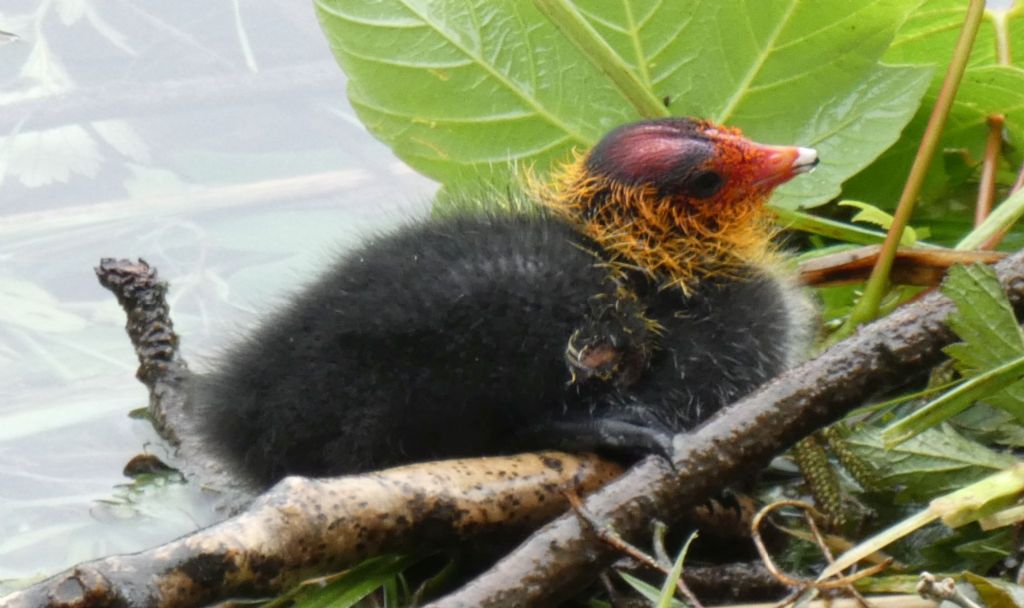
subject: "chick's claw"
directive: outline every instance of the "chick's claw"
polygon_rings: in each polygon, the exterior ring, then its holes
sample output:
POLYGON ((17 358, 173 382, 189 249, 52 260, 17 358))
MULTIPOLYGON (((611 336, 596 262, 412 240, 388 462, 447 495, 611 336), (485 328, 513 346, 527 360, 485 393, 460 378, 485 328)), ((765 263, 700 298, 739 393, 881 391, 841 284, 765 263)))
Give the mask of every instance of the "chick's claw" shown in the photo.
POLYGON ((623 420, 612 417, 588 417, 574 420, 553 421, 527 429, 518 436, 522 447, 527 448, 537 445, 574 452, 597 451, 602 453, 621 454, 636 456, 654 455, 663 457, 671 464, 673 460, 674 450, 673 442, 674 434, 669 430, 659 426, 623 420))

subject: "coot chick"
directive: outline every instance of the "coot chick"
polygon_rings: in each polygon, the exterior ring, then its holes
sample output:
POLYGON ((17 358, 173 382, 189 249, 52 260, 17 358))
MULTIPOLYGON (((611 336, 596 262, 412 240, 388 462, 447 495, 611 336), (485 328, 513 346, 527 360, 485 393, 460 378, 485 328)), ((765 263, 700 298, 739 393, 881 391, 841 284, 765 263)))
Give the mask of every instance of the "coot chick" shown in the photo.
POLYGON ((778 269, 763 204, 773 188, 818 163, 813 149, 754 144, 735 130, 692 119, 676 118, 633 123, 612 131, 590 153, 565 166, 550 185, 532 186, 526 193, 536 209, 532 212, 466 213, 409 224, 347 253, 247 338, 232 347, 214 372, 197 378, 195 398, 203 428, 231 468, 262 487, 290 474, 317 476, 354 473, 418 461, 497 454, 540 448, 605 451, 618 454, 668 453, 672 434, 691 427, 789 366, 808 340, 809 306, 778 269))

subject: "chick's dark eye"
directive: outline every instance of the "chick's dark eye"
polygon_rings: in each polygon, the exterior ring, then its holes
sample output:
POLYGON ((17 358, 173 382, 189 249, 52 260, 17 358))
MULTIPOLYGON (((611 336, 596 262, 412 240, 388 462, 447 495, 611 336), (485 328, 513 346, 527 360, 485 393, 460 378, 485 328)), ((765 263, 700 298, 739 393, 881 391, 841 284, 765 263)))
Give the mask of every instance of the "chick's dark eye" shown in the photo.
POLYGON ((724 184, 724 178, 719 174, 713 171, 704 171, 695 176, 687 185, 687 189, 690 194, 697 198, 707 198, 713 196, 721 189, 724 184))

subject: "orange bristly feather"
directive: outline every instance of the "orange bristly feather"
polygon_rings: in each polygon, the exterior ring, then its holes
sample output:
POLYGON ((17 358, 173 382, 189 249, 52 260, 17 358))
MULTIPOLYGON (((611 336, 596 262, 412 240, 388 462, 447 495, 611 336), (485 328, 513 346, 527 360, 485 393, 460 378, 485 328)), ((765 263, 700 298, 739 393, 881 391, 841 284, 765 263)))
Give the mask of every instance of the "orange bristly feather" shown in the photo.
POLYGON ((553 212, 573 224, 613 255, 611 264, 645 271, 657 277, 665 287, 676 286, 689 293, 696 282, 705 277, 736 276, 752 266, 768 266, 776 256, 771 241, 773 230, 768 214, 764 210, 765 195, 730 200, 729 189, 725 189, 721 196, 694 203, 658 195, 653 187, 629 187, 586 172, 585 156, 577 155, 576 159, 555 173, 549 185, 530 178, 530 186, 536 199, 553 212), (597 197, 603 194, 605 199, 598 201, 597 197))

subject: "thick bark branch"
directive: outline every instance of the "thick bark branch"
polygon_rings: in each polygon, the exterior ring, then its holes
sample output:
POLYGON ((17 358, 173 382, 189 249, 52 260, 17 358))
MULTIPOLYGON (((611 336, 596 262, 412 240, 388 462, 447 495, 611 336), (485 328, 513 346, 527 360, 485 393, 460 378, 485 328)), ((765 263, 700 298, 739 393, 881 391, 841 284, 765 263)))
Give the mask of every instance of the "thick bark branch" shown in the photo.
MULTIPOLYGON (((702 503, 728 483, 766 465, 771 458, 811 432, 838 419, 873 394, 897 385, 941 359, 941 348, 954 338, 944 322, 955 306, 937 291, 866 327, 813 360, 773 380, 752 395, 728 407, 695 431, 675 437, 675 471, 658 459, 648 459, 586 500, 586 507, 628 540, 637 541, 652 518, 673 522, 690 507, 702 503)), ((460 590, 429 605, 433 608, 549 606, 578 592, 616 556, 571 513, 548 524, 491 569, 460 590)), ((995 266, 1001 281, 1019 316, 1024 305, 1024 252, 1015 253, 995 266)))
POLYGON ((318 480, 299 477, 286 478, 252 504, 242 515, 145 552, 110 557, 79 565, 27 589, 0 599, 1 608, 68 608, 123 607, 185 608, 205 605, 234 595, 251 597, 273 595, 310 576, 349 567, 369 557, 387 552, 449 546, 461 541, 499 538, 515 540, 566 509, 565 488, 588 493, 618 475, 622 469, 596 457, 547 452, 506 457, 458 460, 412 465, 364 475, 318 480))
MULTIPOLYGON (((566 509, 564 489, 588 493, 619 475, 622 468, 593 456, 547 452, 517 456, 426 463, 363 475, 322 480, 293 477, 282 481, 237 517, 156 548, 133 555, 114 556, 79 565, 0 601, 0 607, 198 607, 233 595, 274 595, 310 575, 341 569, 380 553, 449 545, 472 538, 516 540, 566 509)), ((234 508, 252 499, 251 488, 241 486, 223 471, 196 434, 187 387, 190 372, 177 349, 178 343, 165 298, 166 286, 144 261, 104 259, 96 271, 102 285, 113 292, 127 315, 126 329, 140 362, 137 376, 150 390, 149 414, 158 432, 178 449, 174 463, 192 482, 229 492, 234 508)))

